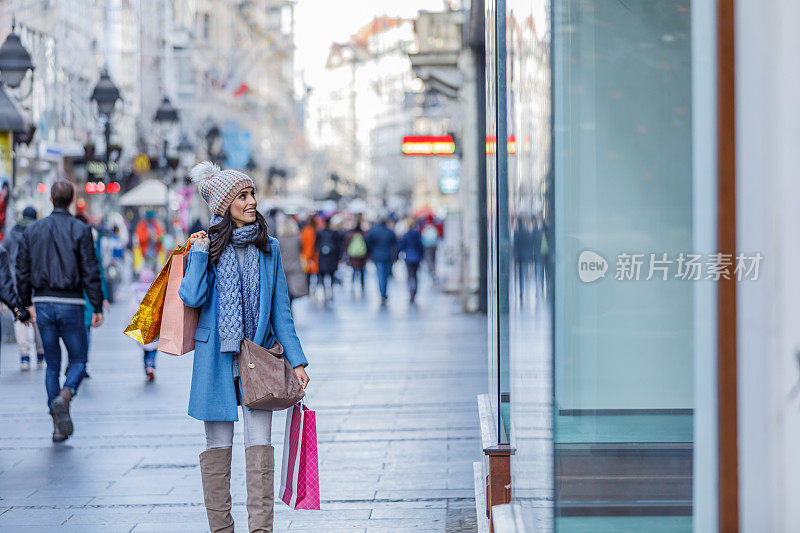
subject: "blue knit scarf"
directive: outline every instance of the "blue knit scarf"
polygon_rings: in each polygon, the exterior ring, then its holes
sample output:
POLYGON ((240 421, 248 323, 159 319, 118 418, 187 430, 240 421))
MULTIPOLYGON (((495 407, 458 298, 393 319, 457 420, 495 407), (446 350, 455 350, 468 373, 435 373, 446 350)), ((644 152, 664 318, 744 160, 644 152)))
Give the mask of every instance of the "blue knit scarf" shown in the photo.
MULTIPOLYGON (((233 230, 231 242, 223 251, 218 261, 216 285, 219 301, 218 321, 221 346, 221 352, 239 353, 242 338, 253 339, 258 321, 259 291, 259 249, 253 244, 258 232, 258 224, 253 223, 233 230), (246 246, 243 263, 240 268, 234 245, 246 246)), ((222 218, 216 215, 211 219, 211 225, 218 223, 222 218)))

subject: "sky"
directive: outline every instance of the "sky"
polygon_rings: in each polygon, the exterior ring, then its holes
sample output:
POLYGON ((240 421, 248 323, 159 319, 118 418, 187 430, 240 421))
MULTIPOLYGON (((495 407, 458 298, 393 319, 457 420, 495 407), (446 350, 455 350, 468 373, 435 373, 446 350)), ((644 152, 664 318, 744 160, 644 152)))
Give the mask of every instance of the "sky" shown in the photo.
POLYGON ((444 7, 444 0, 297 0, 295 8, 295 41, 296 45, 295 66, 298 72, 304 70, 306 83, 312 87, 317 87, 323 78, 324 67, 331 42, 344 42, 361 27, 377 16, 385 15, 413 18, 419 10, 441 11, 444 7))

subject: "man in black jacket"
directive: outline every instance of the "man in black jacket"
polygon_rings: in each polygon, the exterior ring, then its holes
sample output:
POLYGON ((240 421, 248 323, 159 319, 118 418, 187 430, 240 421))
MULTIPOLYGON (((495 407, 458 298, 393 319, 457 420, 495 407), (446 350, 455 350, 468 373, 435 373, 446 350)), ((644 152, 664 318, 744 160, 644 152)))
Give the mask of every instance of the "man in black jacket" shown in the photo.
POLYGON ((47 366, 46 381, 48 404, 54 423, 53 441, 62 441, 73 433, 73 424, 70 415, 70 403, 83 378, 88 352, 87 332, 84 325, 85 293, 93 309, 92 327, 99 327, 103 321, 103 297, 99 268, 90 227, 69 214, 68 209, 74 198, 74 189, 70 182, 61 180, 51 186, 51 199, 54 209, 50 215, 25 227, 17 255, 17 288, 23 304, 28 307, 38 324, 44 348, 47 366), (59 339, 63 340, 68 352, 69 363, 63 387, 60 383, 61 355, 59 339))

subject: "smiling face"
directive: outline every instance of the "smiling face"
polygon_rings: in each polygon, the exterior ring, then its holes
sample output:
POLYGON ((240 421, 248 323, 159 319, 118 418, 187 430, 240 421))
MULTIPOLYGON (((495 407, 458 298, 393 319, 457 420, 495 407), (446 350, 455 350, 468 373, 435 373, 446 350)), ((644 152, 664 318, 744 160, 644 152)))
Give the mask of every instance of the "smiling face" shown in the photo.
POLYGON ((237 227, 241 227, 245 225, 250 224, 256 221, 256 215, 257 201, 254 195, 254 189, 250 186, 241 191, 234 199, 230 206, 230 211, 231 217, 237 227))

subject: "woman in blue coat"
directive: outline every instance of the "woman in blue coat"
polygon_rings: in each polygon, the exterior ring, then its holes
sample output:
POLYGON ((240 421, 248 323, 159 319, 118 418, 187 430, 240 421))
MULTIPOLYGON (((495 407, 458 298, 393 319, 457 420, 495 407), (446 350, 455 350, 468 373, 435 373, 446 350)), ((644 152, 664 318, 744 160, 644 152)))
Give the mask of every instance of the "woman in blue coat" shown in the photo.
MULTIPOLYGON (((239 346, 244 337, 268 349, 277 341, 283 345, 285 355, 304 388, 309 380, 304 368, 308 364, 295 331, 290 309, 287 285, 277 240, 269 236, 266 220, 257 210, 253 180, 245 174, 232 170, 223 170, 207 161, 192 168, 191 177, 213 214, 208 234, 199 231, 190 238, 191 249, 179 294, 186 306, 201 308, 195 336, 195 348, 188 414, 205 422, 206 450, 199 455, 206 510, 211 532, 233 532, 230 488, 231 456, 234 422, 238 420, 237 405, 242 405, 238 361, 239 346)), ((248 520, 250 532, 272 532, 274 497, 274 448, 270 445, 272 412, 241 407, 244 430, 248 520)))

